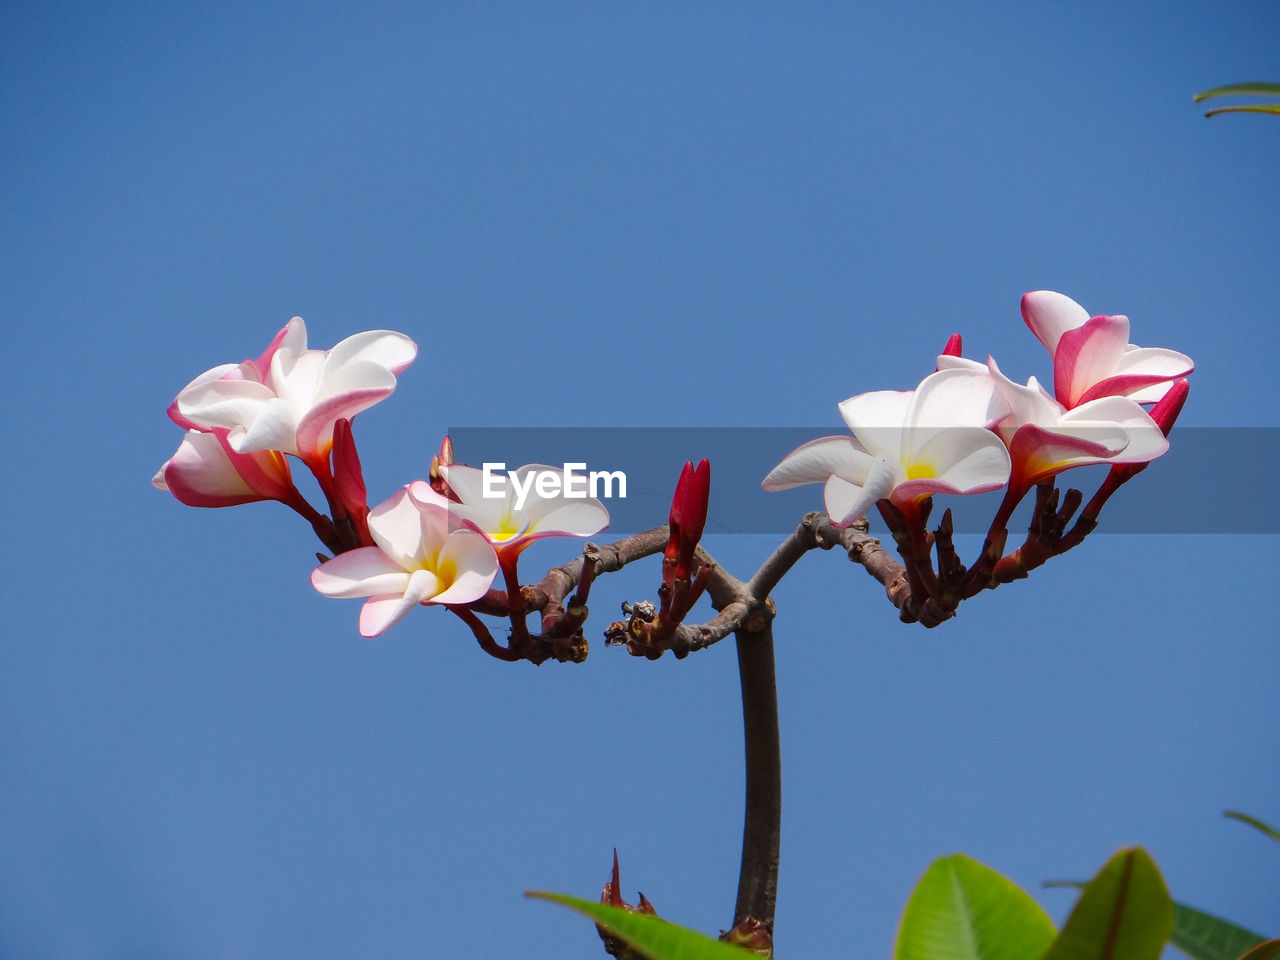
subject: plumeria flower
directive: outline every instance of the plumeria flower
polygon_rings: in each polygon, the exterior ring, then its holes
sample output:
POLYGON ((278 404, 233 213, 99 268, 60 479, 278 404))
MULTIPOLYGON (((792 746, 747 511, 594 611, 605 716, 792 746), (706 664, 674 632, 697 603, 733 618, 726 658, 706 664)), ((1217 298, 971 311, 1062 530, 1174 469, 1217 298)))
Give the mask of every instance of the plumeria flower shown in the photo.
POLYGON ((840 413, 854 435, 819 438, 794 450, 766 476, 761 486, 772 492, 808 483, 824 482, 824 501, 831 520, 844 524, 865 515, 879 500, 887 499, 906 514, 916 513, 920 501, 937 493, 976 494, 1001 488, 1009 478, 1010 457, 1002 441, 987 428, 1007 412, 987 373, 967 369, 935 371, 913 391, 877 391, 854 396, 839 405, 840 413))
MULTIPOLYGON (((539 464, 528 464, 511 471, 509 476, 496 472, 489 474, 487 491, 485 471, 467 465, 450 463, 438 465, 439 472, 457 501, 449 504, 454 517, 483 535, 504 558, 513 558, 536 539, 551 536, 591 536, 605 528, 609 521, 608 511, 600 500, 583 495, 570 494, 571 483, 562 481, 552 495, 538 489, 539 475, 564 474, 560 468, 539 464)), ((417 481, 410 487, 413 497, 425 500, 430 496, 439 496, 426 481, 417 481)), ((576 479, 585 485, 586 477, 576 474, 576 479)))
POLYGON ((181 426, 199 430, 226 429, 232 449, 240 453, 270 450, 297 455, 311 466, 323 462, 331 449, 334 425, 339 418, 350 418, 394 392, 397 375, 416 358, 416 344, 405 335, 385 330, 366 331, 344 339, 328 351, 308 349, 304 322, 296 316, 280 331, 259 359, 215 367, 196 378, 180 392, 170 408, 170 416, 181 426))
POLYGON ((292 505, 302 499, 293 482, 285 457, 273 450, 241 454, 231 449, 226 438, 226 431, 204 432, 188 430, 174 455, 163 464, 152 480, 153 485, 170 493, 183 504, 199 507, 222 507, 264 500, 279 500, 292 505))
POLYGON ((1105 396, 1127 396, 1139 403, 1154 403, 1163 396, 1167 384, 1192 372, 1195 364, 1186 355, 1165 348, 1144 348, 1128 342, 1130 321, 1124 315, 1090 317, 1089 313, 1071 298, 1053 291, 1034 291, 1023 296, 1021 307, 1026 324, 1051 354, 1054 364, 1054 392, 1057 400, 1069 409, 1105 396))
POLYGON ((1136 401, 1128 397, 1104 396, 1069 409, 1049 395, 1032 376, 1024 387, 1006 378, 992 359, 988 360, 992 383, 1008 405, 1010 411, 994 428, 1008 446, 1012 460, 1011 492, 1021 493, 1032 485, 1072 467, 1100 463, 1126 464, 1145 463, 1163 454, 1170 446, 1160 427, 1136 401))
POLYGON ((369 512, 368 528, 376 545, 351 550, 325 562, 313 571, 310 580, 317 591, 332 598, 369 597, 360 612, 359 629, 364 637, 378 637, 419 604, 467 604, 485 595, 499 570, 494 550, 482 536, 468 529, 451 529, 449 502, 428 488, 422 496, 411 496, 407 486, 369 512))

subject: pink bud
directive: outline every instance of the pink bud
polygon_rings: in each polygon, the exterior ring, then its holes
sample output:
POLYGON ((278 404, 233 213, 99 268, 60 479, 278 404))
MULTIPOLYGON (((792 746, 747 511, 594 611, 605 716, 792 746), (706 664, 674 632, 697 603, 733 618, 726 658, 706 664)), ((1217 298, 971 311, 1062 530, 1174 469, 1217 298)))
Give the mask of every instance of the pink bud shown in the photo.
MULTIPOLYGON (((960 333, 954 333, 949 338, 940 356, 957 357, 962 357, 962 339, 960 333)), ((935 372, 940 371, 940 366, 935 365, 935 372)))
POLYGON ((664 555, 671 566, 673 579, 688 579, 694 553, 703 533, 708 508, 710 477, 709 461, 703 458, 695 469, 691 461, 685 463, 674 494, 669 516, 670 536, 664 555))
POLYGON ((332 453, 334 482, 337 498, 352 519, 363 543, 368 546, 373 542, 367 535, 366 523, 368 512, 366 488, 349 418, 341 418, 335 422, 332 453))
POLYGON ((1189 388, 1189 382, 1184 378, 1176 381, 1150 411, 1150 415, 1167 438, 1182 409, 1188 396, 1189 388))
POLYGON ((429 468, 428 480, 430 487, 438 493, 455 502, 459 502, 459 498, 450 488, 441 470, 441 466, 448 466, 455 463, 453 446, 450 437, 446 434, 442 439, 438 454, 433 455, 429 468))

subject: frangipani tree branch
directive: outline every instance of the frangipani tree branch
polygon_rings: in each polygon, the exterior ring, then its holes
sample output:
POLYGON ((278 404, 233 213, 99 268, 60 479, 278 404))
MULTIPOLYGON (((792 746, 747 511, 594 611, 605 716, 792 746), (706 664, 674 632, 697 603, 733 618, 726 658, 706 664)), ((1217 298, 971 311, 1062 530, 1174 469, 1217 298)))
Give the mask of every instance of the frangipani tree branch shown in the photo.
POLYGON ((654 600, 622 604, 626 619, 608 625, 606 639, 643 658, 682 657, 735 635, 742 691, 747 784, 742 859, 731 941, 768 950, 776 897, 781 807, 781 769, 772 623, 776 612, 770 593, 808 551, 839 547, 881 584, 902 620, 933 627, 952 617, 963 600, 1016 578, 1083 541, 1111 493, 1169 447, 1165 439, 1185 397, 1191 359, 1175 351, 1128 344, 1129 321, 1123 315, 1092 315, 1062 294, 1039 290, 1023 297, 1023 318, 1054 359, 1053 396, 1032 377, 1023 386, 1006 378, 995 363, 966 360, 956 335, 915 390, 862 393, 838 405, 851 435, 816 439, 792 451, 762 482, 769 490, 822 481, 826 513, 809 513, 745 581, 726 570, 701 544, 710 490, 710 463, 684 464, 666 524, 603 545, 587 542, 580 556, 550 569, 535 583, 522 583, 517 562, 532 540, 554 536, 593 537, 608 525, 608 511, 599 500, 571 490, 570 472, 544 488, 546 464, 524 464, 495 491, 488 470, 457 463, 447 436, 428 473, 370 509, 350 418, 389 394, 418 349, 410 339, 393 331, 367 331, 325 350, 308 349, 302 320, 289 321, 258 358, 211 368, 181 391, 168 412, 187 435, 152 480, 187 505, 212 507, 275 499, 304 515, 334 557, 321 556, 310 582, 326 597, 366 598, 359 620, 361 634, 378 637, 418 606, 443 606, 465 622, 483 651, 504 662, 582 662, 588 646, 583 632, 594 582, 601 576, 661 552, 661 581, 654 600), (934 496, 979 493, 1007 489, 975 564, 966 569, 955 548, 950 510, 932 532, 926 526, 934 496), (1112 463, 1111 473, 1088 503, 1073 489, 1060 496, 1054 479, 1065 469, 1088 463, 1112 463), (314 474, 333 519, 308 505, 293 483, 287 456, 299 460, 314 474), (1009 517, 1034 488, 1036 503, 1025 542, 1004 556, 1009 517), (877 508, 896 542, 898 558, 871 536, 865 514, 877 508), (716 614, 701 624, 684 622, 705 592, 716 614), (505 647, 480 617, 505 619, 511 627, 505 647))

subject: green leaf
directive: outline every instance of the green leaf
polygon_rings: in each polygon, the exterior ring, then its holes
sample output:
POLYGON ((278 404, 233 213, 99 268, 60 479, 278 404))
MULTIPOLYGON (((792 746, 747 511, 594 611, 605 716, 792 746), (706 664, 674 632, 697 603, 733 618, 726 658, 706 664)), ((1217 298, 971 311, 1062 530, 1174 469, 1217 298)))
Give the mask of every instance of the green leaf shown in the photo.
POLYGON ((1115 854, 1085 888, 1062 930, 1042 960, 1157 960, 1173 928, 1173 905, 1162 877, 1148 854, 1140 848, 1129 848, 1115 854))
POLYGON ((907 905, 899 928, 894 960, 1026 960, 1040 956, 1054 939, 1054 924, 1034 899, 1002 875, 960 853, 935 861, 919 881, 907 905))
POLYGON ((1252 950, 1238 958, 1238 960, 1275 960, 1275 958, 1280 958, 1280 939, 1273 939, 1260 944, 1252 950))
POLYGON ((560 904, 585 915, 608 929, 651 960, 760 960, 756 955, 747 950, 718 941, 651 915, 638 914, 623 909, 563 895, 538 891, 527 891, 525 896, 560 904))
MULTIPOLYGON (((1263 936, 1225 920, 1181 903, 1174 902, 1174 926, 1168 942, 1193 960, 1238 960, 1243 952, 1264 941, 1263 936)), ((1085 884, 1073 881, 1045 881, 1044 887, 1067 887, 1083 890, 1085 884)))
POLYGON ((1179 903, 1174 904, 1174 926, 1170 939, 1170 943, 1193 960, 1236 960, 1246 951, 1263 942, 1264 938, 1254 932, 1213 915, 1179 903))
POLYGON ((1225 113, 1247 112, 1269 114, 1280 114, 1280 104, 1261 104, 1257 105, 1222 107, 1211 110, 1204 113, 1206 118, 1225 113))
POLYGON ((1210 98, 1227 95, 1257 95, 1280 96, 1280 83, 1262 82, 1246 82, 1217 87, 1195 94, 1193 100, 1198 103, 1210 98))
MULTIPOLYGON (((1262 832, 1280 843, 1280 831, 1266 823, 1252 816, 1236 811, 1224 811, 1224 816, 1247 824, 1262 832)), ((1280 112, 1280 105, 1276 105, 1274 112, 1280 112)))

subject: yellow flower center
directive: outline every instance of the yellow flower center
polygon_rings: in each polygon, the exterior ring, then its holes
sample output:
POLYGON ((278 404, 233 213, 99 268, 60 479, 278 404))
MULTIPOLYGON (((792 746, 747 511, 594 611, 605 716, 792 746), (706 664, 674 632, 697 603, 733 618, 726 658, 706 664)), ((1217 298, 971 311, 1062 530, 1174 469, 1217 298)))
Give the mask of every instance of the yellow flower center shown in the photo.
POLYGON ((510 539, 515 536, 520 532, 520 524, 511 511, 507 511, 502 516, 499 522, 498 528, 489 534, 494 540, 503 541, 510 539))
POLYGON ((932 478, 937 476, 931 464, 921 462, 917 462, 910 465, 907 469, 906 473, 909 480, 932 478))

